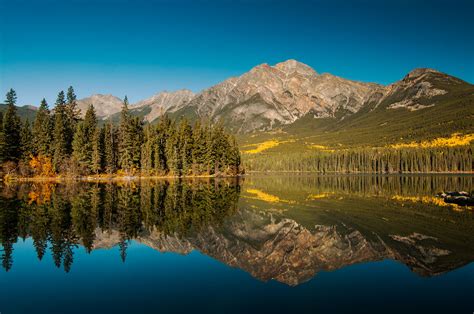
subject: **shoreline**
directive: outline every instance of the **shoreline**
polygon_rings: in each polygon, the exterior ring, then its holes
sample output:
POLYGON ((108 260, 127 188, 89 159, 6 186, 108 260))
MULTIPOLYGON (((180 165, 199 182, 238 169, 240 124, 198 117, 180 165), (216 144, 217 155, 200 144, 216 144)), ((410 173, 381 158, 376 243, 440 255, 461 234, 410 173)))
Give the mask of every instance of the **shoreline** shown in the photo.
POLYGON ((177 176, 113 176, 115 175, 107 176, 102 176, 91 176, 69 177, 63 177, 59 176, 55 177, 12 177, 7 180, 2 178, 0 181, 5 182, 127 182, 143 180, 162 180, 164 179, 169 180, 192 179, 207 179, 214 178, 218 179, 233 178, 238 178, 243 176, 241 175, 236 175, 232 176, 228 175, 221 175, 217 176, 213 175, 209 175, 177 176))
POLYGON ((307 171, 306 172, 300 171, 249 171, 244 174, 234 175, 201 175, 179 176, 120 176, 112 175, 108 176, 98 175, 74 177, 63 177, 59 176, 55 177, 11 177, 6 180, 4 178, 0 179, 1 182, 127 182, 143 180, 164 180, 197 179, 234 179, 253 176, 278 175, 303 175, 326 176, 411 176, 434 175, 474 175, 474 172, 431 172, 381 173, 373 173, 355 172, 351 173, 339 172, 323 173, 307 171))

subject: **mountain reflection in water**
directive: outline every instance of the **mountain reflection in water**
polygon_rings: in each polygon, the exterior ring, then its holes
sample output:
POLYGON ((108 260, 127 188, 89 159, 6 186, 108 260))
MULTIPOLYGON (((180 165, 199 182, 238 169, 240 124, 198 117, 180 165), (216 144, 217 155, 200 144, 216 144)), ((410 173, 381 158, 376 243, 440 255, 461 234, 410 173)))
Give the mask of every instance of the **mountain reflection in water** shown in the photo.
POLYGON ((453 270, 469 263, 474 259, 474 245, 470 238, 474 232, 474 216, 471 209, 445 203, 434 196, 437 192, 449 190, 473 190, 473 176, 352 176, 249 177, 244 180, 231 179, 170 181, 164 180, 121 183, 86 183, 66 184, 30 183, 3 185, 0 199, 0 226, 1 260, 4 271, 14 268, 14 244, 20 239, 31 238, 39 261, 47 254, 52 255, 55 266, 69 272, 74 266, 74 251, 81 245, 88 252, 103 248, 120 247, 120 258, 126 263, 128 245, 132 239, 158 251, 186 254, 196 250, 230 266, 239 268, 264 282, 273 279, 291 286, 308 281, 319 272, 337 269, 353 264, 388 259, 397 260, 421 276, 432 276, 453 270))

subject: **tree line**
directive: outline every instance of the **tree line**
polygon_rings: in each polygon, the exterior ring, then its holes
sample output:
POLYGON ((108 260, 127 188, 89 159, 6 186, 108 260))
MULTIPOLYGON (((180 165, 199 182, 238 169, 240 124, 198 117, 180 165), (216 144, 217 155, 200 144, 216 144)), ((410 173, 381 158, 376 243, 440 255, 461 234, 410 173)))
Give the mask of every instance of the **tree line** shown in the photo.
POLYGON ((203 123, 199 121, 192 125, 185 119, 174 122, 164 115, 156 125, 145 124, 141 118, 132 116, 129 111, 129 100, 125 96, 118 126, 109 121, 100 127, 93 104, 89 106, 83 119, 77 105, 77 99, 73 88, 69 87, 67 93, 59 92, 54 109, 50 110, 45 99, 42 100, 33 123, 26 121, 22 122, 16 112, 16 93, 12 88, 6 96, 7 111, 0 115, 0 160, 4 174, 18 174, 22 176, 87 175, 96 174, 145 175, 149 176, 158 175, 184 176, 191 175, 236 175, 240 173, 241 158, 238 146, 234 137, 226 132, 221 124, 203 123))
POLYGON ((246 171, 277 171, 300 172, 333 173, 421 173, 442 172, 446 173, 453 172, 472 172, 474 168, 474 162, 472 145, 466 146, 422 148, 366 148, 344 149, 328 152, 323 151, 317 152, 291 153, 275 156, 263 154, 244 157, 244 164, 246 171))
POLYGON ((177 181, 171 182, 163 180, 154 182, 146 181, 139 185, 129 184, 121 185, 100 183, 63 185, 51 184, 12 186, 5 187, 0 195, 0 261, 6 272, 12 268, 14 244, 20 239, 32 238, 38 259, 42 260, 49 250, 55 266, 69 272, 73 263, 74 252, 79 245, 83 246, 88 254, 92 251, 98 230, 104 233, 113 235, 115 231, 118 235, 115 239, 121 259, 125 261, 129 241, 139 236, 144 237, 151 234, 175 236, 179 239, 193 236, 210 225, 217 226, 227 217, 236 211, 240 192, 240 186, 237 179, 215 181, 211 180, 188 183, 177 181))

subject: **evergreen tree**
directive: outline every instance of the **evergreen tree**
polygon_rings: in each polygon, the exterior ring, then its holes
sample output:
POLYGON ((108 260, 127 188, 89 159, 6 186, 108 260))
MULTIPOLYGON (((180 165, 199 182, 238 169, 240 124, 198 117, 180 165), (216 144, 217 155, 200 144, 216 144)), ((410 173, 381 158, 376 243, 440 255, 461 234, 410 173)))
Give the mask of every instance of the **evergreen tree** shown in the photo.
POLYGON ((121 112, 119 131, 120 138, 119 145, 119 162, 121 169, 128 173, 132 170, 133 166, 133 151, 132 124, 132 118, 129 112, 128 107, 128 100, 127 96, 125 96, 121 112))
POLYGON ((21 156, 21 136, 20 132, 21 128, 21 123, 17 113, 15 104, 17 99, 16 92, 11 88, 6 95, 6 101, 7 109, 3 117, 3 129, 0 135, 0 158, 2 162, 7 161, 17 161, 21 156))
POLYGON ((169 174, 179 176, 181 175, 181 156, 179 139, 179 135, 177 131, 173 128, 169 129, 168 137, 166 143, 166 154, 167 166, 169 170, 169 174))
POLYGON ((31 127, 29 122, 27 118, 22 124, 20 137, 21 139, 21 143, 22 159, 24 160, 28 160, 28 159, 33 153, 33 136, 31 131, 31 127))
POLYGON ((128 98, 125 97, 122 109, 119 130, 120 139, 119 144, 119 162, 122 170, 129 174, 140 169, 141 155, 141 149, 143 133, 143 126, 142 122, 138 117, 134 118, 130 115, 128 108, 128 98))
POLYGON ((193 174, 202 174, 207 169, 205 168, 206 162, 207 150, 208 146, 207 139, 207 126, 202 126, 198 120, 194 125, 193 134, 193 147, 192 152, 193 174))
POLYGON ((184 175, 188 175, 192 164, 192 160, 193 138, 192 129, 190 125, 186 119, 182 119, 180 123, 179 130, 179 156, 180 160, 181 172, 184 175))
POLYGON ((117 152, 118 154, 117 136, 116 131, 110 120, 104 127, 104 161, 105 171, 109 174, 115 173, 117 170, 117 152))
POLYGON ((33 154, 36 155, 51 156, 52 126, 50 114, 46 100, 43 98, 40 105, 33 124, 33 131, 32 129, 33 137, 33 154))
POLYGON ((67 120, 65 134, 67 141, 68 145, 67 147, 68 153, 72 153, 72 143, 76 129, 78 123, 80 119, 80 111, 77 106, 77 97, 72 86, 70 86, 67 91, 67 102, 65 108, 66 122, 67 120))
POLYGON ((233 135, 229 135, 228 141, 229 145, 229 147, 227 153, 227 157, 228 165, 230 169, 230 174, 235 175, 239 174, 240 170, 241 158, 240 151, 235 138, 233 135))
POLYGON ((98 173, 102 172, 103 167, 104 153, 104 130, 105 129, 96 127, 93 135, 92 142, 92 157, 90 170, 95 174, 100 174, 98 173))
POLYGON ((229 144, 226 137, 223 127, 221 123, 219 123, 211 128, 209 133, 208 146, 208 154, 207 158, 210 166, 210 170, 212 174, 217 174, 221 169, 223 165, 227 164, 226 153, 229 148, 229 144))
POLYGON ((142 120, 138 117, 134 117, 132 120, 131 130, 132 148, 132 155, 133 167, 138 170, 140 169, 141 165, 141 148, 143 141, 143 124, 142 120))
POLYGON ((141 157, 141 167, 142 173, 146 174, 150 174, 154 173, 155 167, 154 162, 155 164, 155 152, 157 148, 157 136, 155 127, 154 127, 149 124, 144 128, 144 143, 142 144, 141 157))
POLYGON ((166 148, 168 139, 170 135, 174 126, 169 118, 165 115, 160 118, 156 129, 157 135, 156 145, 154 153, 154 164, 156 172, 161 174, 165 174, 169 170, 168 165, 166 148))
POLYGON ((67 128, 68 130, 67 122, 65 102, 65 96, 62 90, 58 95, 55 105, 54 120, 53 141, 53 145, 52 149, 53 153, 53 166, 55 171, 57 172, 60 170, 60 166, 64 159, 68 157, 68 147, 69 145, 67 135, 67 128))
POLYGON ((72 145, 73 149, 73 156, 79 163, 82 168, 87 171, 93 168, 92 163, 93 165, 93 153, 94 139, 96 131, 97 125, 97 120, 95 112, 93 105, 90 105, 85 115, 85 119, 77 124, 76 131, 74 134, 74 137, 72 145))

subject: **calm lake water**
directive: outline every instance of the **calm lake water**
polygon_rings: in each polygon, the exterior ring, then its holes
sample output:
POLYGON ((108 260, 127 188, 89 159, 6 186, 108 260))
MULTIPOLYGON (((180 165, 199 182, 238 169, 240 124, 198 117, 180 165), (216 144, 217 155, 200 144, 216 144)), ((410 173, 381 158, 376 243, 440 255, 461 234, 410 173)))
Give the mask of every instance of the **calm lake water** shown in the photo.
POLYGON ((2 185, 0 196, 0 242, 1 246, 0 293, 0 314, 22 313, 346 313, 474 313, 474 210, 449 204, 434 196, 441 191, 474 191, 474 176, 256 176, 238 180, 147 181, 115 184, 107 183, 51 184, 37 183, 2 185))

